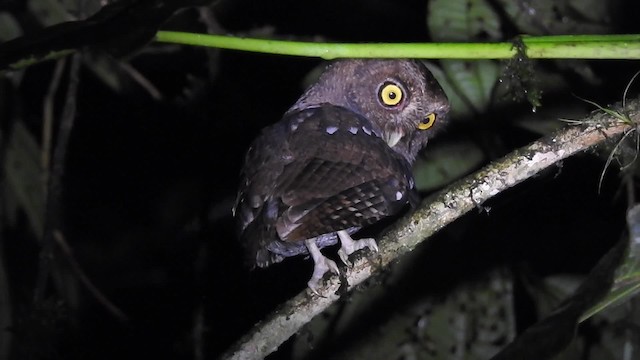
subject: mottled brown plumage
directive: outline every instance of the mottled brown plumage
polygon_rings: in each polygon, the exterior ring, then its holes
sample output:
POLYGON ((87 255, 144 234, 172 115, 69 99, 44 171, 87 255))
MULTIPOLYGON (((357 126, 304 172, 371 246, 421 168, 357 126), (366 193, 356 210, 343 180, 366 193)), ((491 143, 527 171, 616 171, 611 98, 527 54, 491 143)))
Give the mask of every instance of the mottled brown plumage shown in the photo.
POLYGON ((240 241, 246 249, 249 263, 263 267, 297 254, 310 254, 315 262, 315 271, 308 285, 314 292, 325 271, 337 272, 336 264, 322 255, 318 249, 341 241, 340 258, 348 265, 348 254, 365 247, 378 250, 374 239, 352 240, 350 235, 363 227, 398 212, 408 203, 415 205, 417 201, 411 167, 417 154, 445 122, 449 106, 446 96, 436 81, 421 62, 410 60, 342 60, 331 63, 319 78, 286 113, 281 121, 264 129, 247 152, 234 213, 238 222, 240 241))

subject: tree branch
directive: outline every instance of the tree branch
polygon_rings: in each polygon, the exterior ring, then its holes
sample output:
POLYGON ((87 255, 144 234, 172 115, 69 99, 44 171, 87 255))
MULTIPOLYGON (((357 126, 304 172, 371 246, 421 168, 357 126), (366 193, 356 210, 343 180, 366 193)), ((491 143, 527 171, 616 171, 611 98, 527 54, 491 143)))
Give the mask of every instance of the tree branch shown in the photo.
MULTIPOLYGON (((640 98, 627 103, 625 111, 633 123, 623 121, 618 117, 599 111, 586 118, 576 126, 571 126, 515 151, 475 173, 456 182, 423 202, 416 211, 397 222, 379 241, 380 248, 377 256, 357 258, 353 263, 353 267, 345 270, 349 291, 399 257, 413 249, 448 224, 494 196, 532 177, 541 171, 570 156, 622 134, 626 130, 632 129, 640 120, 640 98)), ((326 297, 313 296, 307 289, 283 304, 241 338, 221 359, 260 359, 274 351, 305 324, 341 297, 336 293, 341 283, 335 275, 318 290, 326 297)))

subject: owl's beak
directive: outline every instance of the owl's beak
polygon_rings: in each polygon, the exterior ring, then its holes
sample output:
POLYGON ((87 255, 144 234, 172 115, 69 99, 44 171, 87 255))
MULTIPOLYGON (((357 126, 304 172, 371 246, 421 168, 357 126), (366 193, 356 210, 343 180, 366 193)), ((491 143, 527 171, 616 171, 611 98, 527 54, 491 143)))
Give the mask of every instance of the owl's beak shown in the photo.
POLYGON ((384 139, 391 148, 393 148, 400 140, 404 135, 404 133, 400 131, 394 130, 393 131, 389 131, 385 132, 384 137, 384 139))

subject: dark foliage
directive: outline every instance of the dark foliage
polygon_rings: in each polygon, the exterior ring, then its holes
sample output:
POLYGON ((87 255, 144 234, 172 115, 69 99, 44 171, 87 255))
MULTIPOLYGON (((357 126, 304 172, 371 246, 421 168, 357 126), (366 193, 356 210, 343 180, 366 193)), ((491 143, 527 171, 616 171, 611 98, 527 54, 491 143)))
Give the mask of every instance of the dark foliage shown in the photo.
MULTIPOLYGON (((32 304, 40 247, 23 213, 13 225, 5 225, 0 240, 13 303, 12 359, 195 359, 194 349, 203 349, 205 359, 214 359, 274 307, 305 288, 313 263, 297 257, 256 272, 245 268, 231 212, 245 150, 261 128, 276 121, 301 93, 303 79, 320 60, 184 47, 146 46, 157 27, 197 32, 206 31, 195 8, 186 8, 170 17, 182 5, 202 5, 198 2, 154 1, 123 1, 115 4, 128 13, 104 13, 88 22, 39 30, 27 8, 14 1, 0 2, 0 10, 10 11, 34 40, 4 47, 12 52, 0 53, 0 64, 12 64, 26 51, 39 55, 41 42, 55 37, 65 45, 86 43, 86 37, 97 36, 85 54, 77 97, 77 116, 70 141, 63 180, 64 235, 82 269, 107 298, 127 315, 128 321, 120 322, 77 281, 64 254, 56 250, 56 279, 74 285, 76 290, 64 292, 56 282, 50 280, 45 303, 32 304), (105 84, 88 63, 91 57, 105 59, 113 65, 122 56, 160 91, 162 99, 154 99, 136 81, 122 81, 118 90, 105 84), (195 332, 197 319, 204 322, 204 333, 195 332), (194 346, 194 337, 202 336, 203 347, 194 346), (128 33, 141 22, 140 32, 128 33)), ((422 266, 413 269, 411 276, 392 287, 375 314, 429 291, 445 293, 451 284, 500 264, 515 268, 525 267, 538 276, 562 273, 586 273, 623 233, 625 204, 616 172, 608 174, 599 193, 597 184, 605 160, 593 152, 568 160, 562 166, 493 199, 483 211, 468 215, 440 234, 430 245, 422 266)), ((333 41, 430 41, 425 22, 427 6, 425 1, 295 1, 219 1, 207 8, 224 32, 310 39, 315 35, 333 41)), ((489 161, 541 136, 516 126, 512 121, 515 115, 530 112, 530 105, 509 103, 494 107, 474 120, 456 125, 440 139, 469 138, 481 145, 489 161)), ((0 78, 0 119, 4 138, 19 117, 34 134, 40 134, 43 100, 55 63, 45 61, 26 70, 17 89, 0 78)), ((602 104, 619 101, 626 83, 638 66, 634 62, 593 62, 589 64, 601 82, 595 86, 550 62, 541 65, 564 76, 573 92, 602 104)), ((626 1, 612 14, 613 32, 640 32, 635 16, 640 10, 635 1, 626 1)), ((580 103, 565 90, 546 89, 542 96, 543 107, 580 103)), ((524 291, 517 291, 519 326, 523 328, 536 320, 524 291)), ((288 359, 291 344, 286 344, 269 359, 288 359)), ((56 116, 64 105, 64 91, 58 91, 56 116)), ((331 343, 317 353, 330 354, 341 345, 331 343)), ((370 323, 354 325, 353 339, 361 327, 372 328, 370 323)))

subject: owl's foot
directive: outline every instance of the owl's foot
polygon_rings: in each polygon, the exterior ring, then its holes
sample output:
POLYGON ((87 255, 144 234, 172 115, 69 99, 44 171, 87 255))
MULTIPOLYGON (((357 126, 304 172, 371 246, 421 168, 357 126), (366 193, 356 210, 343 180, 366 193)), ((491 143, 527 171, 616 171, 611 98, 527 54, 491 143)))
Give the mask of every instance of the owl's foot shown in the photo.
POLYGON ((322 279, 327 272, 331 272, 339 275, 339 270, 335 262, 325 257, 318 248, 314 238, 305 240, 305 244, 314 262, 314 269, 312 277, 308 282, 308 286, 312 292, 319 296, 323 296, 318 291, 322 279))
POLYGON ((340 239, 341 243, 341 247, 338 252, 340 258, 344 264, 350 267, 352 266, 352 264, 347 257, 358 250, 365 248, 369 248, 371 251, 376 252, 379 250, 375 239, 371 238, 366 238, 355 240, 349 235, 347 231, 342 230, 337 232, 337 234, 340 239))

